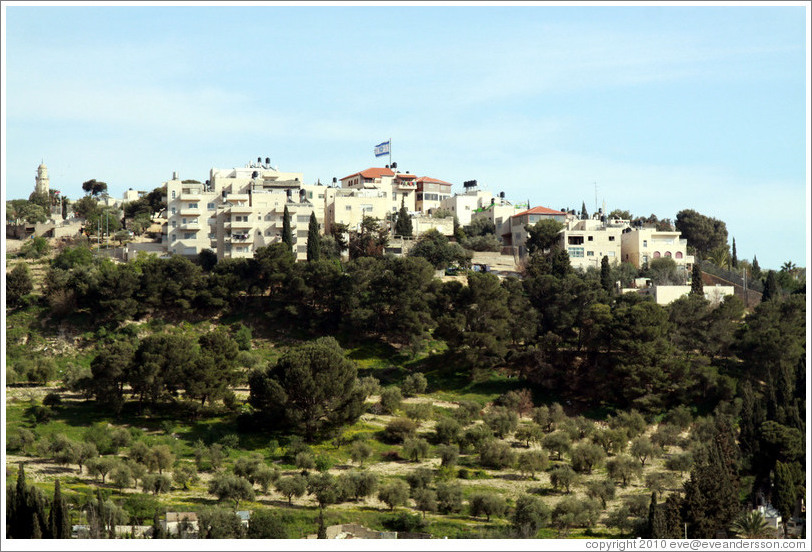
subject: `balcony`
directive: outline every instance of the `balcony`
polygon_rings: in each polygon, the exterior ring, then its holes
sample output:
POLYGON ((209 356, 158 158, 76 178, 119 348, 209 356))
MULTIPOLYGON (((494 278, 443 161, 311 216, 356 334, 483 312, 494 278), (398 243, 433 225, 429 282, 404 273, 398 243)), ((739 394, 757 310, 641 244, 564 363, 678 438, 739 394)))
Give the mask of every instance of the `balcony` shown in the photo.
POLYGON ((245 202, 249 201, 249 194, 235 193, 226 193, 224 199, 230 202, 239 202, 243 201, 245 202))
POLYGON ((196 209, 191 209, 187 207, 183 207, 179 210, 179 214, 185 216, 200 216, 201 212, 200 209, 194 208, 196 209))
POLYGON ((189 191, 191 192, 182 191, 179 197, 180 201, 201 201, 203 196, 202 197, 202 192, 198 191, 189 191))
POLYGON ((254 208, 246 204, 231 205, 230 207, 226 208, 225 212, 230 213, 252 213, 254 208))
POLYGON ((245 229, 254 227, 252 222, 246 221, 234 221, 232 222, 228 222, 224 223, 224 229, 245 229))
POLYGON ((179 224, 178 228, 180 229, 195 230, 201 230, 201 226, 196 219, 195 221, 188 221, 184 223, 179 224))

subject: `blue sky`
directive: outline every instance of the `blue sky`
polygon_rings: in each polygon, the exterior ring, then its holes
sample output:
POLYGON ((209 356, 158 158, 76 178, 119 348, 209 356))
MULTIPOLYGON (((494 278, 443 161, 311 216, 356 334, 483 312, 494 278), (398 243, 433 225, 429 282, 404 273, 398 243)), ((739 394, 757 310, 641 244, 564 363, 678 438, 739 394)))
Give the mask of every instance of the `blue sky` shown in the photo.
POLYGON ((725 221, 742 259, 757 254, 761 266, 778 267, 785 260, 806 265, 807 183, 806 12, 803 7, 692 7, 688 6, 356 7, 6 7, 6 148, 3 166, 7 198, 28 197, 41 158, 49 166, 52 186, 74 199, 81 195, 81 182, 93 178, 107 182, 116 197, 128 188, 153 189, 178 172, 182 178, 205 180, 211 167, 234 167, 267 155, 282 170, 304 172, 305 182, 325 182, 386 161, 373 157, 372 146, 391 137, 393 157, 400 169, 453 182, 457 191, 471 178, 511 199, 554 208, 595 206, 595 182, 600 205, 670 218, 686 207, 725 221))

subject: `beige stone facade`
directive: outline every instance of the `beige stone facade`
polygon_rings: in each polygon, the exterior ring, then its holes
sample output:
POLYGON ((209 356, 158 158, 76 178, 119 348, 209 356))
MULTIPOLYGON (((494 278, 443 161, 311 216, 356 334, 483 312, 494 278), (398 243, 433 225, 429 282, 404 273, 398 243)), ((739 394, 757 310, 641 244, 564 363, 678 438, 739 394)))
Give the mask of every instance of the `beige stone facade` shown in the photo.
POLYGON ((589 219, 585 220, 572 220, 568 222, 565 228, 561 233, 561 245, 569 254, 571 267, 578 269, 585 270, 590 267, 599 269, 604 256, 608 257, 610 264, 619 264, 621 260, 621 238, 623 230, 628 227, 628 221, 612 220, 605 222, 598 219, 589 219))
POLYGON ((660 231, 653 228, 627 228, 622 235, 621 246, 622 261, 630 263, 639 268, 657 258, 666 257, 672 258, 677 265, 678 270, 691 271, 694 261, 694 257, 687 254, 687 240, 681 239, 679 231, 660 231))
POLYGON ((282 172, 265 164, 258 163, 235 169, 211 169, 209 181, 204 184, 174 179, 167 182, 167 229, 163 240, 169 253, 194 256, 206 248, 216 252, 218 260, 226 258, 251 258, 256 249, 281 241, 285 206, 289 209, 294 249, 297 259, 305 259, 307 235, 310 215, 314 211, 321 226, 324 221, 324 203, 327 187, 302 185, 302 173, 282 172))

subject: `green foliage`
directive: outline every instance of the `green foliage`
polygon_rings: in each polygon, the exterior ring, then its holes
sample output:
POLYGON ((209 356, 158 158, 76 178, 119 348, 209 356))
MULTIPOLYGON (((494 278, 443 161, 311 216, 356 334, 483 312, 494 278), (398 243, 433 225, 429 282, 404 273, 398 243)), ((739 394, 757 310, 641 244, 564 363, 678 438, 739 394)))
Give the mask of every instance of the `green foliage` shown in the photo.
POLYGON ((571 454, 572 466, 575 471, 583 473, 591 474, 593 468, 599 465, 605 457, 605 452, 600 446, 592 443, 583 443, 573 448, 571 454))
POLYGON ((502 517, 507 509, 507 505, 503 497, 493 493, 476 493, 471 495, 469 502, 470 516, 477 517, 486 516, 486 521, 490 521, 491 516, 502 517))
POLYGON ((412 257, 421 257, 425 259, 436 269, 442 269, 452 265, 458 265, 467 266, 470 261, 471 255, 464 250, 459 244, 449 242, 448 238, 435 229, 431 229, 420 236, 415 244, 409 251, 408 255, 412 257))
POLYGON ((10 224, 21 224, 25 223, 30 224, 43 223, 48 220, 48 210, 40 204, 22 199, 6 201, 6 221, 10 224))
POLYGON ((234 539, 243 538, 245 531, 240 517, 234 512, 224 508, 217 507, 213 508, 207 508, 198 514, 199 534, 200 538, 213 539, 234 539))
POLYGON ((422 373, 416 372, 418 373, 409 374, 402 383, 400 388, 405 397, 411 397, 425 392, 428 384, 426 377, 422 373))
POLYGON ((511 517, 512 526, 518 538, 534 538, 538 531, 550 521, 550 511, 540 498, 531 495, 523 494, 518 497, 514 511, 511 517))
POLYGON ((400 408, 403 397, 402 396, 400 388, 394 386, 390 386, 383 390, 380 395, 380 405, 383 412, 387 414, 393 414, 400 408))
POLYGON ((39 236, 41 237, 33 237, 27 240, 20 249, 20 256, 30 259, 39 259, 49 254, 51 250, 51 246, 46 238, 39 236))
POLYGON ((286 539, 290 537, 284 519, 278 514, 269 509, 255 509, 252 513, 246 533, 246 538, 253 539, 286 539))
POLYGON ((288 498, 289 504, 292 504, 292 498, 303 496, 307 488, 307 481, 300 475, 280 477, 275 484, 275 488, 279 493, 288 498))
POLYGON ((210 494, 216 495, 219 501, 230 500, 234 502, 234 507, 237 508, 241 500, 254 500, 254 491, 251 485, 247 480, 232 474, 223 473, 215 476, 210 482, 208 490, 210 494))
POLYGON ((443 482, 437 483, 437 489, 438 509, 442 514, 457 513, 461 511, 463 506, 463 497, 462 488, 458 483, 443 482))
POLYGON ((27 266, 21 263, 16 265, 6 276, 6 303, 8 306, 15 307, 21 304, 23 297, 33 291, 33 281, 27 266))
POLYGON ((702 259, 714 249, 720 246, 726 246, 728 235, 725 222, 701 214, 691 209, 679 211, 676 216, 675 227, 687 241, 689 247, 693 247, 702 259))
POLYGON ((307 260, 310 262, 319 261, 321 254, 320 243, 319 226, 316 218, 315 211, 311 212, 308 229, 307 248, 307 260))
POLYGON ((388 423, 384 430, 384 437, 390 442, 402 442, 409 438, 413 437, 417 428, 417 424, 409 419, 403 418, 395 418, 388 423))
POLYGON ((537 252, 542 253, 554 248, 559 242, 560 238, 559 232, 564 228, 563 224, 553 219, 549 219, 545 218, 534 225, 525 227, 528 234, 526 245, 529 254, 532 255, 537 252))
POLYGON ((403 480, 393 480, 381 485, 378 492, 378 499, 380 500, 389 506, 392 511, 395 507, 405 505, 409 497, 409 487, 403 480))
POLYGON ((560 535, 566 535, 573 527, 591 527, 596 523, 600 513, 600 509, 598 503, 589 499, 585 500, 572 497, 565 497, 558 502, 553 509, 551 515, 551 524, 558 529, 560 535))
POLYGON ((395 225, 395 236, 411 237, 413 234, 413 229, 411 219, 405 206, 403 202, 398 213, 395 225))
POLYGON ((90 179, 92 180, 85 181, 82 185, 82 189, 93 196, 97 196, 100 194, 106 193, 108 187, 107 183, 90 179))
POLYGON ((250 392, 249 403, 262 414, 311 440, 318 434, 346 423, 352 423, 360 417, 365 399, 358 386, 356 365, 345 358, 339 344, 332 338, 320 338, 313 342, 289 350, 276 364, 263 371, 253 371, 249 378, 250 392))
POLYGON ((642 473, 642 466, 633 458, 629 456, 620 456, 610 459, 606 463, 607 472, 610 478, 620 481, 623 487, 626 487, 631 480, 636 477, 640 477, 642 473))
POLYGON ((510 446, 503 442, 495 440, 491 440, 483 444, 480 449, 479 460, 482 466, 495 469, 508 469, 514 467, 517 460, 517 456, 510 446))
POLYGON ((494 432, 494 435, 501 439, 516 430, 518 426, 518 416, 515 412, 511 411, 504 407, 493 407, 493 408, 485 414, 484 419, 485 424, 494 432))

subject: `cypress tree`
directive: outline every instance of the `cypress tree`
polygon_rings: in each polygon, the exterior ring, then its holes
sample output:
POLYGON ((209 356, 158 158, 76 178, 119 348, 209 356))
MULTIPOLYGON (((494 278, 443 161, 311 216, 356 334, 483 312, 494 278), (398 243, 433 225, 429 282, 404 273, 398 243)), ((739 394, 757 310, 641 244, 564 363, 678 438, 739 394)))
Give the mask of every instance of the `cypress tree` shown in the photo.
POLYGON ((160 522, 158 512, 156 511, 153 517, 153 527, 152 538, 157 539, 161 539, 166 538, 164 532, 163 528, 160 522))
MULTIPOLYGON (((395 234, 400 236, 411 237, 413 233, 412 223, 404 202, 402 202, 401 208, 400 208, 395 226, 395 234)), ((460 226, 457 220, 457 228, 460 226)), ((456 227, 455 229, 455 236, 456 234, 456 227)))
POLYGON ((694 263, 692 270, 691 285, 691 294, 701 296, 699 297, 704 297, 703 283, 702 281, 701 270, 698 263, 694 263))
POLYGON ((586 209, 585 202, 582 202, 581 219, 583 220, 587 220, 589 217, 589 215, 586 209))
POLYGON ((54 496, 53 501, 49 515, 49 519, 50 537, 56 539, 66 539, 71 537, 71 527, 66 504, 61 492, 60 479, 55 480, 54 496))
POLYGON ((600 278, 603 289, 609 293, 612 293, 613 288, 609 260, 608 256, 604 256, 601 261, 600 278))
POLYGON ((761 276, 761 270, 756 256, 754 255, 752 266, 752 277, 755 278, 760 278, 761 276))
POLYGON ((290 250, 293 251, 293 240, 291 226, 291 220, 289 211, 287 205, 284 207, 283 222, 282 237, 282 241, 287 244, 290 250))
POLYGON ((43 539, 43 534, 41 528, 40 519, 36 511, 33 515, 33 522, 32 520, 33 527, 31 537, 33 539, 43 539))
POLYGON ((644 537, 647 538, 654 538, 653 536, 655 532, 655 525, 657 522, 657 496, 656 492, 652 492, 651 497, 647 525, 644 537))
POLYGON ((308 229, 307 250, 307 260, 310 262, 319 260, 320 256, 320 243, 319 226, 316 217, 315 212, 311 212, 308 229))
POLYGON ((762 302, 768 301, 774 299, 778 297, 778 286, 774 270, 770 270, 767 274, 762 295, 762 302))
POLYGON ((732 242, 731 264, 734 269, 737 268, 738 264, 736 246, 735 238, 733 238, 732 242))
MULTIPOLYGON (((792 515, 797 501, 798 491, 798 487, 795 475, 790 464, 777 461, 775 466, 774 475, 774 484, 773 503, 776 508, 781 514, 785 537, 786 535, 787 522, 792 515)), ((800 479, 803 480, 802 474, 800 479)))

